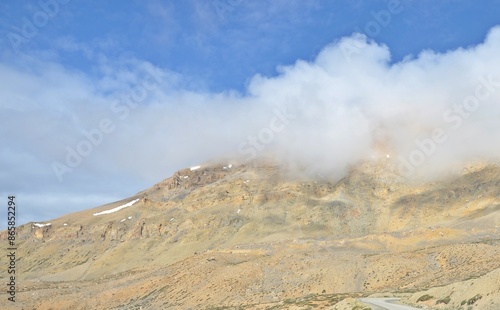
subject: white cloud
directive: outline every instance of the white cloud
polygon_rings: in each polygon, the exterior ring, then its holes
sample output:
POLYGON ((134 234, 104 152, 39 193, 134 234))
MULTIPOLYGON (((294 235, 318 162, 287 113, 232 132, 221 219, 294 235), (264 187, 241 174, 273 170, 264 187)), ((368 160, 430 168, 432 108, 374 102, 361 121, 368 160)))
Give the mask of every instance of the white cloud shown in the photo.
MULTIPOLYGON (((391 64, 389 47, 365 41, 363 47, 346 59, 345 47, 359 42, 359 37, 354 36, 325 47, 313 62, 298 61, 293 65, 281 68, 278 77, 252 77, 245 95, 234 92, 215 93, 188 91, 182 85, 183 77, 160 69, 161 83, 146 93, 145 99, 125 113, 113 108, 117 101, 121 108, 125 107, 124 99, 139 85, 143 84, 152 65, 135 59, 100 62, 102 76, 96 79, 52 63, 39 63, 24 69, 0 63, 1 95, 3 99, 0 110, 4 118, 0 131, 4 143, 0 147, 0 153, 3 171, 10 171, 16 180, 23 180, 38 192, 45 187, 58 188, 71 193, 82 192, 78 187, 85 181, 86 194, 96 189, 91 180, 106 179, 97 185, 110 184, 127 184, 127 192, 139 184, 150 184, 168 176, 175 170, 220 157, 247 157, 250 153, 241 154, 242 142, 248 148, 249 135, 269 139, 254 151, 260 155, 272 153, 281 161, 304 167, 310 171, 338 177, 356 162, 379 156, 386 159, 408 158, 417 147, 415 141, 428 139, 438 127, 446 131, 447 140, 440 143, 416 170, 420 171, 449 169, 451 164, 483 157, 498 159, 500 155, 500 88, 498 84, 500 79, 500 28, 494 28, 483 44, 442 54, 424 51, 417 57, 391 64), (64 175, 64 181, 59 184, 50 164, 56 160, 64 164, 68 146, 73 147, 86 138, 84 133, 96 129, 103 118, 110 119, 115 127, 72 172, 64 175), (492 79, 491 91, 475 110, 458 119, 456 109, 463 105, 466 98, 474 95, 481 80, 492 79), (275 112, 294 114, 286 124, 275 112), (15 158, 26 158, 27 169, 15 158), (30 171, 38 171, 38 180, 31 178, 30 171)), ((9 186, 7 178, 3 175, 2 185, 9 186)))

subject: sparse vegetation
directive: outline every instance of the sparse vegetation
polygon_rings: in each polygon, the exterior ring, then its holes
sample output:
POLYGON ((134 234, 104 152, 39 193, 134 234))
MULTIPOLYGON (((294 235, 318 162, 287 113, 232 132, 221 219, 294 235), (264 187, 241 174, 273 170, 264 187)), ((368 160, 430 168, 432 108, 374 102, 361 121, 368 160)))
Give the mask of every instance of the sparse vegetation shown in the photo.
POLYGON ((433 296, 426 294, 424 295, 423 295, 417 299, 417 303, 420 302, 428 301, 429 300, 434 298, 433 296))
POLYGON ((472 305, 476 303, 476 302, 482 298, 482 295, 478 294, 468 300, 467 303, 467 305, 472 305))
POLYGON ((443 304, 448 304, 451 300, 450 296, 447 296, 447 297, 440 299, 436 301, 436 305, 438 304, 445 303, 443 304))
POLYGON ((351 309, 354 310, 372 310, 370 309, 372 308, 363 306, 357 305, 351 309))

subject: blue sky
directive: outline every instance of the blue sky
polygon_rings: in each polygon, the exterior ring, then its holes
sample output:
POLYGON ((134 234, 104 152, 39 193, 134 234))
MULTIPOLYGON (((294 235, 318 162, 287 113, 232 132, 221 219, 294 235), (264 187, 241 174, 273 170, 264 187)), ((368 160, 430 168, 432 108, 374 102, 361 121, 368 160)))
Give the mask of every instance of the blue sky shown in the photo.
MULTIPOLYGON (((84 47, 94 52, 111 58, 132 57, 145 60, 187 76, 194 87, 203 87, 209 90, 221 91, 233 88, 242 91, 253 74, 275 75, 277 65, 290 64, 299 59, 312 60, 324 46, 358 30, 364 32, 368 23, 374 20, 372 13, 387 9, 390 1, 257 1, 234 0, 206 1, 73 1, 62 1, 55 16, 41 29, 36 37, 19 48, 22 53, 40 53, 66 66, 93 75, 97 59, 86 56, 82 51, 84 47), (72 43, 82 47, 71 49, 68 45, 72 43)), ((428 48, 439 52, 482 42, 487 31, 498 22, 497 8, 500 1, 400 1, 401 13, 392 16, 389 25, 385 27, 372 39, 390 46, 394 61, 428 48)), ((1 3, 1 45, 5 61, 15 61, 16 56, 7 37, 8 32, 19 33, 24 18, 32 21, 35 13, 42 9, 38 1, 10 2, 1 3)))
POLYGON ((499 23, 498 10, 500 0, 478 1, 411 1, 407 0, 297 1, 202 0, 170 1, 110 1, 49 0, 45 1, 1 1, 0 6, 0 91, 5 101, 0 104, 0 110, 5 121, 0 125, 1 195, 16 194, 24 210, 20 222, 49 220, 59 215, 127 197, 167 177, 177 169, 238 150, 239 141, 255 130, 273 116, 273 109, 254 108, 276 98, 263 96, 274 87, 296 83, 280 77, 294 76, 302 67, 299 62, 316 63, 324 51, 357 32, 363 34, 370 47, 361 53, 371 60, 370 50, 389 67, 409 59, 420 59, 422 51, 429 50, 444 57, 460 49, 471 49, 482 44, 492 28, 499 23), (61 179, 54 172, 54 162, 64 163, 69 147, 75 149, 88 133, 98 129, 103 119, 110 120, 113 128, 86 156, 61 179), (123 109, 124 98, 147 80, 153 86, 134 108, 123 109), (240 117, 226 118, 227 111, 240 117), (253 115, 254 119, 248 120, 244 116, 253 115))

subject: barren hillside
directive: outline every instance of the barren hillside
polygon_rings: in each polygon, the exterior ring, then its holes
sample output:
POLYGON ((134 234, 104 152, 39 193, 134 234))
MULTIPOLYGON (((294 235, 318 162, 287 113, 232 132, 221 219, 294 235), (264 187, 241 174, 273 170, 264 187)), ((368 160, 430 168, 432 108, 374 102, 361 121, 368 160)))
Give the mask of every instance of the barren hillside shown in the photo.
MULTIPOLYGON (((416 184, 407 183, 388 162, 365 163, 352 170, 345 178, 337 181, 321 175, 299 179, 284 168, 269 162, 256 162, 248 164, 229 163, 206 165, 183 170, 135 196, 90 210, 71 214, 43 223, 29 223, 18 228, 18 271, 20 278, 17 304, 27 309, 192 309, 235 307, 244 309, 267 308, 307 309, 311 307, 335 308, 339 301, 382 292, 415 292, 408 302, 440 308, 459 309, 496 309, 500 307, 498 273, 500 265, 500 166, 483 165, 464 170, 462 174, 439 181, 416 184), (476 278, 481 279, 481 286, 456 295, 460 287, 476 278), (417 302, 423 291, 428 289, 432 299, 417 302), (466 303, 483 290, 483 300, 470 304, 466 303), (436 301, 451 295, 450 304, 436 301)), ((0 304, 6 300, 6 293, 2 291, 0 304)), ((4 241, 8 235, 3 231, 0 237, 4 241)), ((0 255, 8 254, 2 248, 0 255)))

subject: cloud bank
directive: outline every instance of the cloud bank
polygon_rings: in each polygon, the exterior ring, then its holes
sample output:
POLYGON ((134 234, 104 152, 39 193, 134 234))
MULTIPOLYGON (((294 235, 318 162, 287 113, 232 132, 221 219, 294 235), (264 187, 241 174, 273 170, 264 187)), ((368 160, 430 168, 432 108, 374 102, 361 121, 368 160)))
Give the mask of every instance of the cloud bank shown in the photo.
POLYGON ((359 161, 385 159, 395 161, 408 176, 449 170, 455 164, 483 159, 500 160, 500 31, 498 27, 491 30, 482 44, 439 54, 429 50, 395 63, 391 62, 390 49, 357 34, 342 39, 324 48, 313 62, 299 61, 291 65, 279 67, 277 76, 268 77, 257 75, 250 79, 245 93, 231 91, 216 93, 198 90, 197 82, 140 60, 129 58, 110 60, 105 57, 96 57, 95 75, 91 76, 63 67, 56 62, 40 62, 29 58, 23 59, 24 66, 0 64, 1 100, 0 111, 5 116, 0 131, 4 143, 0 147, 3 176, 2 186, 38 195, 43 192, 66 192, 88 190, 94 194, 108 197, 110 192, 119 193, 123 184, 147 185, 167 177, 175 170, 220 158, 232 158, 244 161, 271 155, 282 162, 304 168, 308 171, 338 178, 359 161), (34 179, 42 180, 43 188, 33 188, 27 180, 34 179), (97 187, 103 190, 96 194, 97 187))
POLYGON ((175 89, 171 92, 159 91, 149 104, 138 107, 131 115, 130 122, 117 132, 117 147, 122 147, 129 141, 149 151, 133 157, 133 161, 118 159, 122 166, 143 171, 144 175, 157 173, 159 166, 169 170, 225 156, 231 156, 244 160, 271 155, 279 161, 301 167, 308 171, 338 178, 353 165, 365 160, 390 159, 409 177, 449 171, 457 164, 480 160, 498 160, 500 156, 500 78, 499 70, 500 28, 493 28, 482 44, 441 54, 425 51, 396 63, 391 62, 389 48, 356 34, 325 47, 313 62, 298 61, 292 65, 278 68, 278 74, 272 77, 254 76, 250 81, 245 94, 228 92, 216 94, 175 89))

